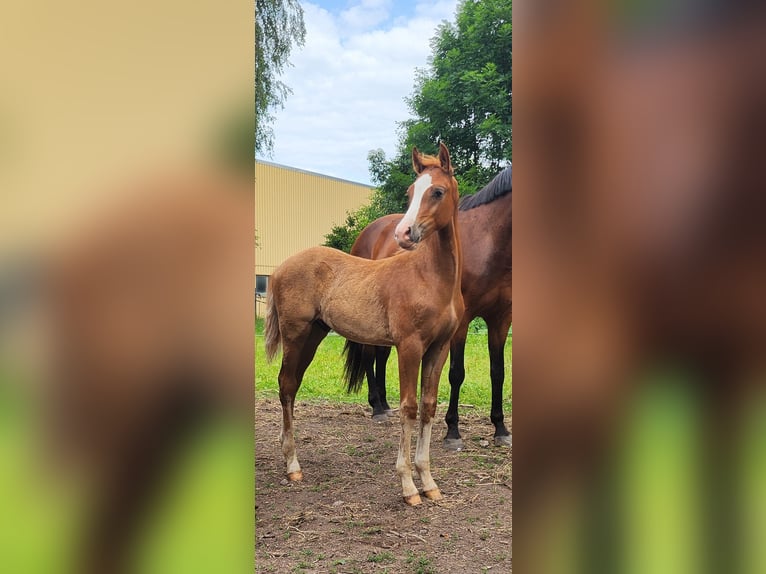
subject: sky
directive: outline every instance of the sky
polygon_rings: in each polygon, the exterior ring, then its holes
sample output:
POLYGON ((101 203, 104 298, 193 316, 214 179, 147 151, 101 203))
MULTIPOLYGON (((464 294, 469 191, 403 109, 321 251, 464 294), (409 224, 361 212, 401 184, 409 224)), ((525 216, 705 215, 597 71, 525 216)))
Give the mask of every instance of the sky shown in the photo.
POLYGON ((276 111, 273 155, 261 158, 278 163, 362 183, 370 183, 366 153, 381 147, 389 158, 394 154, 398 140, 397 123, 411 116, 404 99, 412 93, 416 68, 426 68, 430 51, 430 42, 441 20, 453 21, 458 0, 317 0, 313 2, 303 1, 306 41, 304 47, 294 49, 290 59, 292 66, 287 68, 282 80, 294 91, 286 100, 284 109, 276 111))

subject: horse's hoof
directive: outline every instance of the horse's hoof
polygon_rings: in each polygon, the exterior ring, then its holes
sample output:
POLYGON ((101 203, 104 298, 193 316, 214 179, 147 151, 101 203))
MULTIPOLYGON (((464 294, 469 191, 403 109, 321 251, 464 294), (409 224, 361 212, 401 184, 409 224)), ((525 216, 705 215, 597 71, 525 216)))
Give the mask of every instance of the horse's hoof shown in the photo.
POLYGON ((303 475, 302 471, 295 471, 297 472, 288 473, 287 477, 290 482, 297 482, 302 480, 303 479, 303 475))
POLYGON ((420 495, 416 493, 416 494, 409 496, 407 496, 403 497, 406 504, 410 506, 416 506, 422 504, 422 501, 420 495))
POLYGON ((452 451, 459 451, 463 449, 463 442, 461 438, 445 438, 443 442, 445 449, 452 451))
POLYGON ((430 500, 435 501, 441 500, 444 498, 439 489, 435 487, 435 489, 423 492, 423 495, 430 500))
POLYGON ((503 446, 512 447, 512 435, 508 434, 510 435, 496 436, 494 438, 494 442, 495 446, 503 446))
POLYGON ((372 420, 376 422, 384 422, 388 421, 389 417, 386 413, 381 413, 379 414, 375 414, 372 416, 372 420))
POLYGON ((390 417, 395 417, 396 415, 396 411, 392 409, 388 408, 386 409, 385 410, 385 414, 390 417))

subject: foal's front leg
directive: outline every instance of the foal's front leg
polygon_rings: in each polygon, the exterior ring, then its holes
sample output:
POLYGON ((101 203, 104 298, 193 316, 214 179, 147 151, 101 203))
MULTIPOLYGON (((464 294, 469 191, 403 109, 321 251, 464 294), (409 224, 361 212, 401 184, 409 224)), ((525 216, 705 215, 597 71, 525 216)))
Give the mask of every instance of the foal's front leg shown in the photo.
POLYGON ((423 368, 421 386, 420 425, 415 456, 415 466, 423 485, 423 494, 431 500, 441 500, 443 497, 430 472, 430 444, 433 421, 435 414, 439 380, 448 353, 449 347, 447 343, 433 344, 423 357, 423 368))
POLYGON ((419 345, 401 345, 397 348, 399 356, 400 393, 400 410, 401 434, 396 469, 402 483, 402 494, 405 502, 409 505, 413 506, 421 504, 421 499, 412 477, 412 466, 410 454, 411 448, 411 439, 415 426, 418 408, 417 401, 417 382, 422 354, 419 345))

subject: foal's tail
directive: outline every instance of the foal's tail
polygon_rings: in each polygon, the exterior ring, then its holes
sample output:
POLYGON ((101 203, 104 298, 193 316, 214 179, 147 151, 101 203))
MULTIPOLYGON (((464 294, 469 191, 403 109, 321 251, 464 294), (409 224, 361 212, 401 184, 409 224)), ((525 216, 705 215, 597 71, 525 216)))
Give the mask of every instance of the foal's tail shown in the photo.
POLYGON ((374 352, 374 347, 369 346, 347 340, 345 344, 343 352, 345 356, 344 378, 346 382, 348 392, 358 392, 361 388, 363 384, 367 368, 373 364, 375 359, 374 352))
POLYGON ((269 289, 267 295, 267 306, 265 324, 265 349, 267 362, 271 362, 278 352, 281 342, 281 335, 279 327, 278 314, 272 291, 269 289))

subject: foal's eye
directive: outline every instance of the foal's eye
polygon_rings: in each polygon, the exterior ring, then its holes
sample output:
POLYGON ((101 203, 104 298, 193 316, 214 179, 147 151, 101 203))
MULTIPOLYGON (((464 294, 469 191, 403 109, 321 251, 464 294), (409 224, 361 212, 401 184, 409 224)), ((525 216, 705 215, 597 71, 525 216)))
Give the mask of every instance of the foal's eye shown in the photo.
POLYGON ((433 198, 438 199, 442 198, 444 194, 444 190, 440 188, 437 188, 433 190, 432 195, 433 198))

